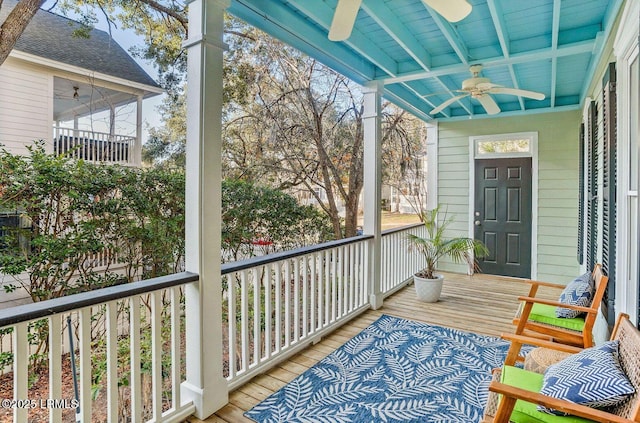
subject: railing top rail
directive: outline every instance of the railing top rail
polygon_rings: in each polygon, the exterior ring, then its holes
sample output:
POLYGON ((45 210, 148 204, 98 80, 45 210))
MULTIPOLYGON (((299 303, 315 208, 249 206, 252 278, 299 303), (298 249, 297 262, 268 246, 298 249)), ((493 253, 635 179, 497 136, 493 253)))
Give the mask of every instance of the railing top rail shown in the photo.
POLYGON ((131 283, 124 284, 48 300, 9 308, 0 310, 0 328, 45 317, 52 315, 108 302, 184 284, 197 281, 199 277, 196 273, 182 272, 174 274, 131 283))
POLYGON ((390 229, 383 231, 382 232, 382 236, 389 235, 395 233, 404 231, 410 229, 423 226, 425 224, 421 222, 404 226, 390 229))
POLYGON ((90 129, 77 129, 59 126, 52 126, 55 130, 72 132, 81 133, 88 133, 100 135, 111 136, 124 139, 128 139, 135 140, 136 137, 131 135, 114 134, 110 134, 105 132, 94 131, 90 129))
POLYGON ((326 250, 367 240, 372 239, 374 235, 362 235, 328 242, 311 246, 302 247, 297 249, 279 252, 267 255, 223 264, 221 270, 222 275, 261 266, 279 261, 297 257, 312 253, 326 250))

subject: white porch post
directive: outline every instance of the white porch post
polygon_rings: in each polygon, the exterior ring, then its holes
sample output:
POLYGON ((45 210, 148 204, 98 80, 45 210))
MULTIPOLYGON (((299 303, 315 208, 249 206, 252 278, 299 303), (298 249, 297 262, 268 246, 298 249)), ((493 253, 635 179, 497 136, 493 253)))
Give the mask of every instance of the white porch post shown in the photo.
POLYGON ((143 96, 138 94, 136 105, 136 139, 133 151, 133 162, 136 166, 140 166, 141 164, 142 138, 142 124, 143 120, 142 111, 143 96))
POLYGON ((195 416, 203 420, 228 402, 227 382, 222 373, 222 328, 220 254, 221 236, 221 133, 223 50, 223 15, 230 2, 223 0, 194 0, 189 3, 189 39, 184 42, 188 55, 186 174, 186 271, 199 273, 199 283, 187 285, 186 293, 186 381, 181 385, 184 400, 192 400, 196 407, 195 416))
POLYGON ((374 235, 374 239, 370 241, 368 252, 368 270, 370 291, 370 304, 373 309, 377 309, 382 306, 383 298, 381 291, 381 190, 382 183, 381 162, 381 100, 382 84, 368 86, 363 90, 364 96, 363 130, 364 136, 364 199, 363 203, 364 211, 364 224, 363 229, 365 234, 374 235))

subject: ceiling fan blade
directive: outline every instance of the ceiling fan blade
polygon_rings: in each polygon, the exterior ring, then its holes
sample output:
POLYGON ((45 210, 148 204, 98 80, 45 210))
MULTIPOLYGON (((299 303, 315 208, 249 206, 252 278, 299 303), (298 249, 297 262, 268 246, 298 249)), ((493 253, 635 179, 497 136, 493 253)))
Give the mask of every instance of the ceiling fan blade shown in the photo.
POLYGON ((457 22, 465 18, 471 12, 472 8, 471 4, 465 0, 422 0, 425 4, 433 9, 450 22, 457 22))
POLYGON ((500 112, 500 109, 495 101, 491 96, 487 94, 483 94, 483 95, 476 97, 475 98, 479 101, 486 111, 487 113, 491 115, 496 114, 500 112))
POLYGON ((451 98, 447 100, 432 110, 431 110, 430 114, 436 114, 443 110, 443 109, 447 107, 454 102, 470 94, 466 93, 465 94, 459 95, 451 98))
POLYGON ((511 88, 495 86, 490 88, 488 92, 496 94, 502 94, 515 95, 523 97, 530 98, 537 100, 542 100, 546 97, 542 93, 531 91, 511 88))
POLYGON ((350 37, 362 0, 339 0, 335 11, 329 32, 328 37, 330 41, 344 41, 350 37))

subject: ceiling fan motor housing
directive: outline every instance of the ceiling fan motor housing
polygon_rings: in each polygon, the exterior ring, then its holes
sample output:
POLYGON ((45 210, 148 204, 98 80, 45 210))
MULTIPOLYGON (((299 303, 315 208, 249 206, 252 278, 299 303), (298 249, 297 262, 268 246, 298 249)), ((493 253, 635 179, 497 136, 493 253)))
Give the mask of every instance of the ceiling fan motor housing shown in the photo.
POLYGON ((479 77, 475 77, 464 80, 462 84, 462 90, 464 91, 471 92, 475 90, 476 90, 478 84, 490 84, 490 82, 489 78, 479 77))

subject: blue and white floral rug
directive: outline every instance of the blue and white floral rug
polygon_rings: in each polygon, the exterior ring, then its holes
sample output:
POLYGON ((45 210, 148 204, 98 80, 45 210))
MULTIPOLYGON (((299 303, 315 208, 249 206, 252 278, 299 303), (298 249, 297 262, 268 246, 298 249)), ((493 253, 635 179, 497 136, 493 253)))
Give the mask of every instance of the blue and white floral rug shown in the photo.
POLYGON ((486 400, 492 369, 503 364, 509 344, 499 339, 384 315, 377 321, 297 378, 244 414, 258 423, 303 423, 448 422, 472 423, 481 421, 486 400))

